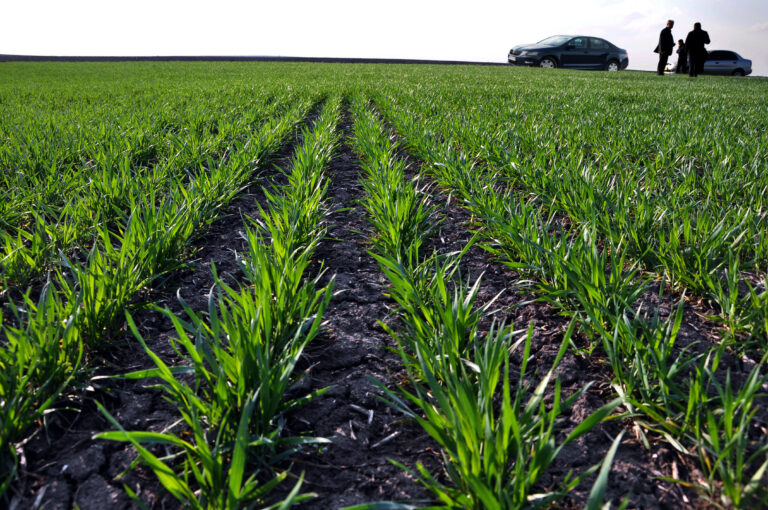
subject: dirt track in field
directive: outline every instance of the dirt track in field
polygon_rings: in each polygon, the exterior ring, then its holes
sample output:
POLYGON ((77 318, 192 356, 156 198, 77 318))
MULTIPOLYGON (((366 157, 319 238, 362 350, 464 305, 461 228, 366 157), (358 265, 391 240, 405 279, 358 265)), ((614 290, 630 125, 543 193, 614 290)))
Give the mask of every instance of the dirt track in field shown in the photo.
MULTIPOLYGON (((413 468, 418 461, 442 478, 439 448, 417 425, 406 420, 376 397, 382 394, 373 381, 392 387, 405 379, 399 357, 390 350, 395 345, 377 321, 392 322, 393 302, 386 297, 387 284, 375 261, 368 255, 370 231, 361 203, 360 164, 345 140, 330 166, 328 236, 317 249, 313 271, 325 270, 324 282, 335 276, 335 295, 326 312, 322 333, 306 350, 303 368, 309 371, 305 390, 333 387, 324 396, 288 416, 288 432, 327 437, 333 442, 321 451, 308 449, 292 458, 293 474, 305 473, 304 490, 318 494, 302 508, 332 509, 366 502, 424 500, 430 497, 408 474, 390 463, 390 458, 413 468)), ((93 434, 112 428, 96 409, 94 399, 101 401, 126 429, 160 430, 176 420, 173 407, 164 401, 160 392, 135 382, 100 379, 91 388, 71 397, 68 405, 80 411, 59 411, 26 443, 20 480, 10 491, 17 508, 71 508, 76 504, 83 510, 133 506, 120 487, 127 483, 150 508, 176 508, 179 504, 163 491, 149 470, 139 467, 116 479, 129 466, 135 451, 120 443, 91 440, 93 434)), ((577 474, 602 460, 615 436, 628 428, 617 454, 607 495, 615 504, 628 494, 633 508, 671 508, 704 506, 693 494, 656 478, 660 476, 690 479, 693 463, 658 441, 647 451, 631 430, 631 420, 602 425, 566 448, 540 481, 541 491, 556 489, 570 470, 577 474)), ((141 297, 184 315, 175 295, 180 294, 195 311, 207 310, 207 295, 213 283, 209 266, 215 262, 219 274, 231 285, 245 280, 235 262, 234 251, 242 249, 242 216, 256 216, 263 197, 258 184, 245 191, 197 242, 192 268, 175 273, 141 297)), ((511 290, 521 278, 474 245, 463 259, 462 274, 473 280, 483 274, 479 298, 480 305, 500 293, 498 319, 513 323, 516 330, 534 326, 531 366, 543 375, 555 358, 568 320, 545 305, 530 302, 533 295, 511 290)), ((596 382, 564 416, 563 431, 567 431, 613 397, 607 382, 611 369, 596 355, 590 358, 568 351, 558 370, 566 396, 591 381, 596 382)), ((433 187, 433 197, 445 219, 433 240, 434 249, 447 252, 461 249, 469 239, 470 217, 443 193, 433 187)), ((127 335, 117 339, 113 347, 93 357, 95 375, 115 374, 152 366, 136 341, 127 335)), ((169 321, 159 313, 144 310, 134 314, 137 325, 152 349, 168 362, 178 362, 168 340, 176 335, 169 321)), ((687 304, 682 335, 686 343, 713 337, 712 325, 701 320, 687 304)), ((562 500, 562 507, 583 507, 594 476, 562 500)), ((520 367, 520 353, 512 354, 512 373, 520 367)), ((347 137, 352 130, 348 119, 341 128, 347 137)), ((289 147, 277 162, 286 165, 289 147)), ((412 172, 418 171, 418 162, 410 160, 412 172)), ((671 312, 672 296, 665 305, 671 312)))

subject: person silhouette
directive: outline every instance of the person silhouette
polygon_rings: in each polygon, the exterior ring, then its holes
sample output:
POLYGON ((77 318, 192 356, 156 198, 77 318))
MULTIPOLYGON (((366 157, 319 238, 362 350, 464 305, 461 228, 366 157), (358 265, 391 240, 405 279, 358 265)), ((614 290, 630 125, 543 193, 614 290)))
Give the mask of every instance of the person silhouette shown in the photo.
POLYGON ((687 64, 688 58, 685 44, 683 39, 678 39, 678 47, 676 51, 678 56, 675 73, 678 74, 683 74, 688 72, 688 68, 687 64))
POLYGON ((658 43, 654 51, 659 54, 659 60, 657 68, 657 74, 663 76, 670 55, 671 55, 674 48, 674 39, 671 30, 674 24, 674 20, 668 20, 664 29, 661 30, 658 43))
POLYGON ((689 32, 684 43, 688 53, 689 67, 689 77, 695 77, 702 72, 707 53, 705 45, 710 43, 709 35, 706 31, 702 30, 700 22, 695 22, 693 31, 689 32))

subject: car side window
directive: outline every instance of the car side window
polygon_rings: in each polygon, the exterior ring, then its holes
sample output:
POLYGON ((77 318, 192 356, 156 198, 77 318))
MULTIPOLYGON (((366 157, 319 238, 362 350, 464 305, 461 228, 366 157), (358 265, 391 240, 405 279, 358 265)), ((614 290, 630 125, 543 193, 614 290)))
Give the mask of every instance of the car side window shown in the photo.
POLYGON ((574 38, 567 44, 577 49, 586 49, 587 47, 587 42, 586 38, 574 38))
POLYGON ((732 52, 731 52, 725 51, 727 52, 722 52, 723 54, 722 60, 738 60, 737 56, 732 52))
POLYGON ((592 49, 609 49, 609 44, 605 41, 601 39, 597 38, 590 38, 590 44, 592 49))
POLYGON ((707 56, 707 60, 725 60, 727 56, 724 56, 725 52, 721 51, 711 51, 707 56))

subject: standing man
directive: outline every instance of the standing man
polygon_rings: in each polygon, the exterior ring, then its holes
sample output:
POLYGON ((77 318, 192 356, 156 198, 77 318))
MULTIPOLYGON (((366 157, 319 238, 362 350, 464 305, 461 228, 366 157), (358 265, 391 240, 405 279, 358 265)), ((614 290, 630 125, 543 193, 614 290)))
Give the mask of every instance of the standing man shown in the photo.
POLYGON ((667 64, 669 56, 671 55, 675 45, 671 30, 674 24, 674 20, 668 20, 665 28, 661 30, 658 43, 656 48, 654 51, 659 54, 659 60, 657 68, 657 74, 663 77, 665 68, 667 64))
POLYGON ((707 53, 705 45, 710 43, 710 39, 707 32, 702 30, 700 22, 696 22, 692 31, 688 33, 685 42, 685 46, 688 53, 689 65, 689 77, 695 77, 702 72, 707 53))
POLYGON ((686 48, 683 39, 678 39, 678 47, 676 51, 678 56, 675 74, 683 74, 688 71, 687 64, 688 58, 686 48))

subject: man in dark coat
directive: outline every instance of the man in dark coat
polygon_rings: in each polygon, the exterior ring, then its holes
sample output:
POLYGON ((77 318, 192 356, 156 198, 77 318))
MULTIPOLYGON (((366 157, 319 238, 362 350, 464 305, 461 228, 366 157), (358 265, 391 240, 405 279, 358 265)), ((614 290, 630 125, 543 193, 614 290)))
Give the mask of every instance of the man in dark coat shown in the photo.
POLYGON ((675 45, 671 30, 674 24, 674 20, 668 20, 665 28, 660 33, 659 40, 655 50, 653 50, 659 54, 659 60, 657 68, 657 74, 663 77, 665 68, 667 64, 669 56, 671 55, 675 45))
POLYGON ((694 77, 702 72, 707 53, 705 45, 710 43, 710 39, 707 32, 701 29, 701 23, 696 22, 692 31, 688 33, 685 42, 685 46, 688 53, 689 67, 689 76, 694 77))
POLYGON ((686 48, 683 39, 678 39, 678 47, 676 51, 678 56, 675 74, 683 74, 688 72, 687 62, 688 58, 686 48))

